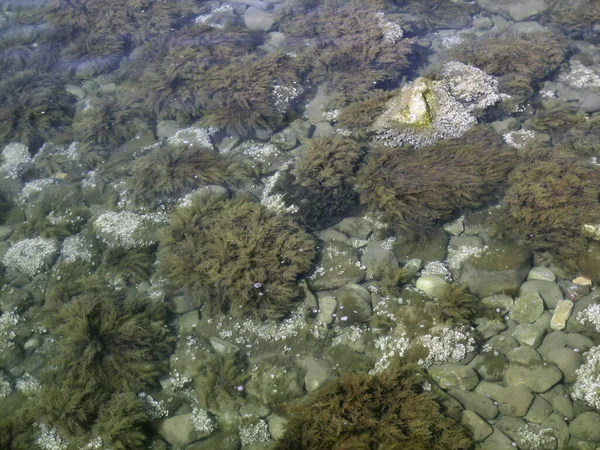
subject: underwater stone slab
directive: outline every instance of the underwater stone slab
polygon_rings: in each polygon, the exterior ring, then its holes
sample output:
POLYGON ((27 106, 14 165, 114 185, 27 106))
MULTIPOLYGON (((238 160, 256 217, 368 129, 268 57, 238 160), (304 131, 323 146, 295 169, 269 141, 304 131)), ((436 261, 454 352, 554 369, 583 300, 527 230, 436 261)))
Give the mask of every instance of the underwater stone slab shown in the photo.
POLYGON ((540 424, 547 420, 553 412, 553 408, 551 404, 545 399, 539 395, 535 395, 533 402, 524 418, 526 421, 533 423, 540 424))
POLYGON ((569 424, 568 428, 571 435, 577 438, 582 439, 587 441, 598 442, 600 441, 600 413, 593 411, 588 411, 580 414, 569 424))
POLYGON ((466 426, 472 433, 473 439, 476 442, 480 442, 492 434, 493 430, 492 426, 487 423, 484 419, 474 412, 469 410, 464 410, 462 417, 462 424, 466 426))
POLYGON ((505 374, 504 381, 507 386, 516 385, 524 385, 528 387, 535 393, 542 393, 547 391, 560 382, 563 376, 562 372, 555 366, 550 364, 546 364, 527 366, 519 364, 511 363, 508 368, 505 374))
POLYGON ((334 315, 337 308, 338 304, 337 300, 331 296, 324 296, 318 298, 319 311, 316 318, 318 323, 323 323, 330 324, 334 322, 334 315))
POLYGON ((311 289, 315 291, 331 289, 335 289, 351 283, 357 283, 363 280, 365 274, 360 265, 357 255, 356 250, 349 246, 339 242, 328 242, 324 246, 318 257, 316 270, 307 281, 311 289))
POLYGON ((158 423, 157 431, 160 436, 171 445, 182 448, 193 442, 205 437, 209 436, 209 433, 196 431, 192 417, 193 413, 188 413, 186 414, 180 414, 163 420, 158 423))
POLYGON ((362 249, 362 253, 360 257, 361 264, 366 267, 366 275, 367 279, 372 279, 377 272, 381 267, 390 268, 396 268, 399 266, 398 259, 391 249, 390 243, 386 240, 380 241, 372 240, 362 249))
POLYGON ((573 309, 573 302, 569 300, 562 300, 558 302, 553 314, 551 321, 551 328, 554 330, 563 330, 566 326, 567 321, 569 318, 573 309))
POLYGON ((458 364, 444 364, 442 365, 432 366, 426 370, 434 381, 444 390, 455 389, 472 390, 478 385, 479 380, 476 372, 470 367, 458 364))
POLYGON ((326 383, 332 376, 332 369, 330 364, 325 360, 317 360, 313 358, 305 358, 300 361, 301 366, 306 370, 304 378, 305 388, 308 392, 312 392, 318 389, 326 383))
POLYGON ((482 299, 482 303, 486 308, 490 308, 496 310, 499 314, 503 315, 510 311, 513 307, 514 301, 512 297, 505 294, 496 294, 489 296, 482 299))
POLYGON ((368 220, 360 217, 349 217, 345 218, 335 225, 332 228, 345 234, 352 237, 364 240, 368 239, 373 231, 372 223, 368 220))
MULTIPOLYGON (((267 419, 268 424, 269 428, 269 432, 273 439, 277 440, 282 438, 285 434, 288 422, 288 420, 284 417, 280 416, 276 414, 271 414, 267 419)), ((239 449, 236 446, 235 450, 239 449)))
POLYGON ((416 282, 416 287, 425 293, 428 297, 438 297, 442 295, 445 289, 448 284, 443 278, 437 275, 425 275, 418 278, 416 282))
POLYGON ((0 226, 0 241, 4 241, 8 239, 12 234, 13 232, 13 228, 9 226, 0 226))
POLYGON ((573 409, 573 404, 570 399, 567 395, 556 395, 552 400, 552 404, 553 410, 562 416, 571 421, 575 416, 574 407, 573 409))
POLYGON ((513 336, 523 345, 527 345, 535 349, 535 348, 539 347, 542 342, 544 335, 544 331, 538 328, 531 324, 520 324, 512 330, 513 336))
POLYGON ((338 307, 337 312, 337 320, 341 322, 350 324, 355 323, 363 323, 369 320, 372 314, 371 301, 371 295, 368 290, 361 286, 356 284, 349 284, 338 289, 337 294, 338 307))
POLYGON ((556 276, 552 270, 547 267, 539 266, 531 268, 528 274, 527 280, 535 280, 552 281, 552 282, 556 281, 556 276))
POLYGON ((542 362, 542 357, 536 350, 531 347, 527 345, 523 345, 508 352, 506 356, 511 363, 517 363, 521 364, 526 365, 538 364, 542 362))
POLYGON ((524 323, 531 324, 537 320, 541 316, 544 311, 544 303, 542 297, 536 292, 527 292, 515 299, 514 304, 510 312, 510 318, 522 324, 524 323))
POLYGON ((479 450, 514 450, 513 441, 507 436, 495 427, 493 427, 493 433, 480 445, 479 450))
POLYGON ((548 353, 548 361, 555 364, 560 369, 564 376, 564 383, 570 383, 575 382, 577 378, 576 372, 583 362, 581 352, 577 352, 573 349, 566 347, 562 348, 557 348, 551 349, 548 353))
POLYGON ((518 417, 522 417, 526 415, 531 405, 534 400, 534 396, 527 386, 521 385, 516 386, 510 386, 502 389, 495 399, 498 404, 499 410, 504 416, 518 417))
POLYGON ((537 292, 541 297, 547 309, 554 309, 559 301, 564 299, 564 295, 557 283, 551 281, 539 280, 527 280, 520 286, 519 294, 523 295, 528 292, 537 292))
POLYGON ((235 345, 230 342, 215 336, 211 336, 209 340, 210 344, 216 353, 223 354, 234 354, 239 353, 240 349, 239 347, 235 345))
POLYGON ((471 391, 467 391, 458 389, 452 389, 448 393, 462 404, 465 409, 471 410, 487 420, 492 420, 498 415, 498 410, 495 404, 489 398, 471 391))
POLYGON ((502 12, 511 17, 514 21, 519 22, 536 17, 548 9, 548 6, 544 0, 477 0, 476 3, 483 9, 494 14, 502 12))
POLYGON ((245 26, 250 30, 256 30, 269 31, 273 26, 275 22, 273 15, 255 6, 252 6, 246 10, 243 16, 245 26))

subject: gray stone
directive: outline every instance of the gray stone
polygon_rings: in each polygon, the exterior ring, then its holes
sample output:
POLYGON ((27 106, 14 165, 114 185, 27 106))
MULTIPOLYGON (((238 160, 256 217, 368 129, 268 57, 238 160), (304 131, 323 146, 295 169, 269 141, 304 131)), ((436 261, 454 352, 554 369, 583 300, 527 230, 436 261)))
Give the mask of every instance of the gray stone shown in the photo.
POLYGON ((515 245, 505 245, 490 248, 477 257, 471 257, 464 261, 458 281, 467 286, 472 293, 482 298, 498 293, 505 293, 509 294, 516 293, 530 270, 530 255, 522 248, 515 245))
POLYGON ((172 120, 165 120, 157 123, 156 129, 156 133, 158 138, 168 138, 172 136, 182 128, 176 121, 172 120))
POLYGON ((553 313, 551 321, 551 328, 554 330, 563 330, 566 326, 567 321, 569 318, 573 309, 573 302, 570 300, 562 300, 558 302, 558 303, 553 313))
POLYGON ((273 26, 275 22, 273 15, 261 9, 254 6, 252 6, 246 10, 244 14, 244 23, 247 28, 251 30, 256 30, 269 31, 273 26))
POLYGON ((283 151, 288 151, 292 149, 297 146, 298 140, 295 131, 291 128, 288 127, 274 134, 271 138, 270 142, 274 145, 279 149, 283 151))
POLYGON ((449 233, 454 236, 458 236, 461 235, 464 230, 464 224, 462 219, 458 219, 451 222, 444 224, 443 229, 449 233))
POLYGON ((364 240, 368 239, 373 231, 372 223, 368 220, 360 217, 349 217, 345 218, 335 225, 333 227, 334 229, 352 237, 364 240))
POLYGON ((462 236, 451 236, 448 246, 449 249, 457 250, 462 247, 466 247, 483 248, 484 244, 480 237, 478 236, 460 235, 462 236))
POLYGON ((372 279, 375 275, 382 267, 389 268, 396 268, 399 266, 398 259, 389 246, 389 241, 377 241, 373 240, 368 242, 367 246, 362 249, 362 254, 360 258, 362 265, 366 267, 366 273, 367 279, 372 279))
POLYGON ((527 292, 516 298, 510 312, 510 318, 522 324, 531 324, 537 320, 541 316, 544 311, 544 303, 540 295, 536 292, 527 292))
POLYGON ((65 90, 76 97, 77 100, 82 100, 86 97, 86 93, 85 90, 80 87, 73 85, 68 84, 66 85, 65 86, 65 90))
POLYGON ((371 301, 371 294, 363 287, 356 284, 349 284, 338 289, 336 296, 338 301, 337 316, 337 320, 347 324, 363 323, 369 320, 372 314, 371 301))
POLYGON ((215 352, 223 355, 228 354, 235 354, 241 351, 239 347, 227 341, 215 336, 211 336, 209 340, 210 343, 215 352))
POLYGON ((203 432, 199 432, 195 429, 192 418, 192 413, 186 413, 173 416, 160 421, 157 426, 157 432, 163 439, 173 446, 182 448, 193 442, 205 437, 209 436, 209 433, 203 432))
POLYGON ((332 376, 332 371, 331 364, 325 360, 318 360, 311 357, 301 359, 300 365, 306 370, 304 378, 305 385, 305 389, 309 392, 317 390, 329 380, 332 376))
POLYGON ((180 316, 178 320, 179 329, 179 333, 183 335, 187 334, 193 331, 198 326, 199 322, 199 310, 196 309, 188 312, 180 316))
POLYGON ((323 110, 324 106, 330 101, 330 96, 327 91, 327 85, 323 84, 318 86, 317 91, 311 101, 307 104, 305 109, 305 113, 308 117, 309 122, 314 123, 324 122, 323 110))
POLYGON ((265 44, 265 47, 269 52, 273 52, 280 48, 284 45, 286 39, 286 35, 281 32, 270 32, 268 34, 269 38, 265 44))
POLYGON ((332 228, 326 228, 328 229, 321 230, 316 233, 316 237, 320 240, 326 243, 333 242, 337 241, 349 246, 352 246, 352 242, 345 234, 338 231, 332 228))
POLYGON ((545 305, 548 309, 554 309, 559 301, 564 299, 564 295, 557 283, 551 281, 537 280, 530 280, 523 283, 520 288, 520 296, 530 292, 537 292, 543 300, 545 305))
POLYGON ((553 271, 547 267, 540 266, 536 266, 531 269, 527 277, 527 280, 538 280, 555 282, 557 278, 553 271))
POLYGON ((475 322, 477 326, 476 328, 483 338, 486 339, 499 334, 499 333, 507 328, 503 320, 499 317, 498 319, 476 319, 475 322))
POLYGON ((566 334, 560 331, 556 331, 550 333, 545 336, 543 341, 541 345, 537 349, 538 353, 541 355, 544 360, 547 360, 550 350, 557 348, 561 348, 566 347, 566 334))
POLYGON ((519 343, 514 337, 506 335, 499 335, 491 338, 487 341, 486 345, 490 347, 490 349, 499 351, 501 353, 506 354, 511 350, 515 348, 519 347, 519 343))
POLYGON ((314 130, 312 136, 313 138, 320 137, 327 137, 332 135, 335 134, 335 129, 330 123, 326 122, 316 122, 314 130))
POLYGON ((500 381, 503 379, 504 373, 508 365, 508 360, 504 355, 496 351, 491 351, 489 352, 483 352, 477 355, 470 364, 470 365, 480 376, 483 380, 490 381, 500 381))
POLYGON ((540 424, 547 420, 553 412, 553 408, 550 402, 538 395, 535 395, 532 403, 527 413, 524 418, 529 422, 533 423, 540 424))
POLYGON ((456 389, 448 391, 448 393, 462 404, 464 408, 473 411, 482 417, 487 420, 492 420, 498 415, 498 409, 491 399, 475 392, 456 389))
POLYGON ((529 324, 520 324, 512 330, 512 334, 517 340, 517 341, 523 345, 527 345, 534 349, 538 347, 542 342, 545 333, 533 325, 529 324))
POLYGON ((477 448, 480 450, 514 450, 513 441, 507 436, 495 427, 492 434, 486 438, 484 442, 477 448))
POLYGON ((511 310, 514 303, 513 298, 505 294, 495 294, 490 296, 489 296, 482 299, 482 304, 487 308, 493 309, 497 311, 500 315, 504 315, 511 310))
POLYGON ((567 333, 566 336, 566 345, 571 348, 579 352, 584 353, 596 345, 589 337, 582 335, 578 333, 567 333))
POLYGON ((194 296, 190 294, 186 293, 179 294, 181 295, 176 295, 169 299, 168 304, 171 311, 176 314, 184 314, 199 308, 199 304, 198 299, 194 296))
POLYGON ((473 440, 476 442, 481 442, 490 435, 492 434, 493 430, 492 426, 487 423, 484 419, 474 412, 469 410, 464 410, 462 417, 462 424, 466 426, 472 433, 473 440))
POLYGON ((268 417, 267 421, 270 435, 276 440, 281 439, 285 434, 288 421, 286 418, 275 414, 273 414, 268 417))
POLYGON ((314 126, 308 122, 302 119, 298 119, 290 123, 289 127, 295 132, 296 136, 301 143, 303 143, 308 140, 313 131, 314 126))
POLYGON ((506 354, 508 361, 512 363, 517 363, 525 365, 529 365, 542 363, 542 358, 538 352, 531 347, 527 345, 522 346, 517 348, 510 351, 506 354))
POLYGON ((272 412, 268 406, 260 404, 250 403, 251 404, 246 404, 240 407, 239 413, 242 418, 250 418, 255 417, 262 418, 266 418, 272 412))
POLYGON ((558 395, 553 398, 551 403, 554 411, 560 414, 560 415, 568 420, 572 420, 575 416, 573 405, 568 395, 558 395))
POLYGON ((562 348, 553 348, 548 353, 548 361, 555 364, 560 369, 564 376, 564 383, 573 383, 577 378, 576 370, 582 365, 582 354, 568 347, 562 348))
POLYGON ((316 318, 318 323, 332 324, 335 319, 334 315, 337 308, 338 304, 336 299, 329 295, 327 296, 319 297, 318 301, 319 307, 319 311, 316 318))
POLYGON ((510 32, 517 33, 537 33, 547 31, 539 22, 533 21, 524 21, 522 22, 518 22, 510 25, 510 32))
POLYGON ((477 0, 477 4, 483 9, 494 14, 501 12, 511 17, 514 21, 519 22, 534 18, 538 16, 548 9, 548 6, 544 0, 477 0))
POLYGON ((446 288, 448 284, 443 278, 437 275, 425 275, 418 278, 416 282, 416 287, 422 291, 428 296, 433 298, 440 297, 444 293, 446 288))
POLYGON ((347 284, 360 282, 364 277, 364 272, 360 267, 359 261, 355 249, 349 246, 339 242, 330 242, 325 244, 321 252, 317 261, 317 270, 309 277, 308 282, 311 290, 315 291, 338 288, 347 284))
POLYGON ((487 30, 493 27, 494 26, 494 22, 490 18, 486 17, 479 17, 473 20, 473 27, 478 30, 487 30))
POLYGON ((577 438, 588 441, 596 442, 600 442, 600 413, 593 411, 588 411, 580 414, 569 424, 568 428, 571 435, 577 438))
POLYGON ((3 225, 5 226, 0 226, 0 241, 5 241, 11 236, 13 232, 13 228, 10 226, 3 225))
POLYGON ((507 386, 516 385, 524 385, 529 387, 534 393, 542 393, 547 391, 561 381, 563 374, 555 365, 548 364, 544 364, 532 366, 527 366, 516 363, 511 363, 505 373, 504 381, 507 386))
POLYGON ((594 113, 600 111, 600 94, 596 93, 588 93, 584 98, 581 104, 581 110, 587 113, 594 113))
POLYGON ((526 415, 534 399, 534 396, 526 386, 522 385, 518 385, 516 386, 509 386, 503 389, 496 397, 498 404, 499 411, 505 416, 522 417, 526 415))
POLYGON ((504 120, 491 122, 491 125, 495 132, 500 135, 503 135, 509 132, 519 130, 520 124, 516 118, 509 118, 504 120))
POLYGON ((542 332, 544 335, 553 331, 550 324, 551 324, 552 314, 548 311, 545 310, 543 313, 532 325, 542 332))
POLYGON ((194 195, 200 198, 206 199, 225 200, 229 198, 229 193, 225 187, 217 185, 207 185, 209 186, 204 186, 197 190, 194 195))
MULTIPOLYGON (((213 450, 217 449, 222 450, 239 450, 241 446, 240 439, 237 432, 219 432, 217 435, 209 437, 200 441, 193 443, 184 448, 187 450, 213 450)), ((150 445, 149 450, 166 450, 166 445, 164 449, 155 445, 150 445)))
POLYGON ((471 390, 475 388, 479 381, 477 374, 472 368, 458 364, 444 364, 442 365, 432 366, 428 369, 428 373, 432 378, 441 388, 446 390, 451 389, 456 389, 471 390))
POLYGON ((542 426, 552 429, 557 441, 557 448, 562 449, 567 448, 567 444, 570 436, 568 426, 563 417, 556 413, 553 413, 549 418, 542 426))

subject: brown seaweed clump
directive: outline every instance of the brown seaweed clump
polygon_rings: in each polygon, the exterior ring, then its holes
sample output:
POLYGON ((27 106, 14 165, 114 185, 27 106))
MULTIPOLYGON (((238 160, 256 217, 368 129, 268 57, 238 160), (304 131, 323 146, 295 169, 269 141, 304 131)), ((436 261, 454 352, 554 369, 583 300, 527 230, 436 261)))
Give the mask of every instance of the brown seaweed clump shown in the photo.
POLYGON ((501 90, 510 94, 515 102, 521 103, 536 92, 537 84, 554 72, 567 57, 569 49, 568 41, 564 38, 553 34, 543 32, 521 34, 510 34, 482 39, 473 39, 453 48, 450 53, 451 58, 477 67, 492 75, 500 77, 501 90))
POLYGON ((289 36, 290 50, 294 51, 309 69, 309 78, 315 83, 325 85, 333 96, 330 107, 334 109, 340 106, 344 106, 352 99, 361 98, 378 83, 401 80, 403 70, 407 69, 410 63, 408 58, 412 50, 409 40, 401 40, 402 32, 399 25, 382 15, 377 14, 379 10, 377 2, 361 2, 352 0, 347 2, 327 1, 312 9, 307 13, 294 8, 284 10, 280 16, 280 30, 289 36))
POLYGON ((340 220, 347 211, 359 202, 351 181, 357 168, 361 153, 360 145, 352 139, 341 137, 325 137, 310 140, 307 145, 307 150, 297 161, 294 170, 290 169, 281 174, 274 187, 274 192, 283 194, 283 200, 287 206, 295 205, 297 210, 293 215, 294 219, 302 225, 312 228, 320 228, 328 226, 340 220))
POLYGON ((296 280, 311 267, 315 252, 315 240, 287 217, 277 215, 261 205, 239 199, 229 200, 210 199, 194 196, 189 207, 180 207, 173 213, 170 225, 163 230, 160 244, 159 257, 165 276, 179 288, 183 288, 200 300, 207 302, 208 309, 214 312, 228 312, 235 316, 248 316, 261 319, 284 317, 291 309, 294 301, 300 297, 300 289, 296 280))
POLYGON ((551 3, 551 7, 542 18, 543 23, 556 27, 565 33, 569 37, 577 39, 583 39, 593 43, 598 43, 599 37, 598 23, 600 20, 600 1, 596 0, 586 0, 578 2, 576 6, 571 2, 562 0, 556 0, 551 3))
POLYGON ((505 227, 516 232, 530 250, 547 251, 554 255, 568 267, 572 266, 577 256, 584 253, 588 244, 587 239, 580 234, 583 224, 596 224, 600 215, 600 169, 556 147, 552 149, 531 149, 524 161, 512 172, 508 180, 509 186, 504 199, 504 207, 509 220, 505 227))
POLYGON ((431 230, 435 224, 449 220, 455 212, 468 208, 478 208, 491 198, 516 162, 515 151, 503 144, 500 138, 488 127, 475 127, 460 139, 440 141, 434 145, 415 150, 411 148, 378 149, 371 152, 364 167, 358 171, 358 188, 361 203, 381 214, 386 222, 400 230, 413 232, 431 230))
POLYGON ((347 374, 333 380, 312 394, 303 402, 289 405, 285 408, 290 420, 285 434, 274 448, 283 450, 308 449, 322 450, 327 449, 367 449, 456 450, 473 448, 473 443, 466 428, 460 422, 461 411, 449 405, 443 393, 424 389, 428 379, 416 366, 404 366, 399 368, 371 375, 365 373, 347 374))

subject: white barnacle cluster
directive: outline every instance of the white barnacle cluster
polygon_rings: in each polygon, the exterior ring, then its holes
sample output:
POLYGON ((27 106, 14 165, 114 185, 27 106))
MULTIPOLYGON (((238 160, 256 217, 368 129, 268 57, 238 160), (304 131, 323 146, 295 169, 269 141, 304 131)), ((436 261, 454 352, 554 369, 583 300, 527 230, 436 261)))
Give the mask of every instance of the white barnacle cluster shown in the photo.
POLYGON ((25 183, 18 198, 19 203, 25 204, 29 200, 31 196, 39 192, 44 191, 52 187, 51 186, 59 184, 59 180, 52 178, 44 178, 35 180, 25 183))
POLYGON ((377 349, 381 351, 382 355, 380 359, 375 363, 374 367, 370 372, 370 374, 380 373, 389 367, 392 359, 398 357, 398 358, 403 357, 405 353, 410 347, 410 340, 406 337, 406 333, 403 332, 399 334, 395 333, 391 335, 384 335, 377 338, 374 344, 377 349))
POLYGON ((261 419, 256 422, 257 423, 245 425, 241 425, 238 430, 240 439, 242 446, 249 446, 255 444, 262 443, 270 441, 271 438, 266 421, 261 419))
POLYGON ((39 434, 36 440, 36 442, 40 449, 45 450, 65 450, 68 446, 68 442, 61 438, 55 428, 48 427, 45 423, 38 423, 36 424, 39 429, 39 434))
POLYGON ((595 346, 584 354, 585 362, 579 368, 576 373, 577 377, 575 382, 572 386, 571 395, 574 400, 580 400, 599 410, 600 408, 600 346, 595 346))
POLYGON ((20 392, 26 395, 32 395, 40 390, 41 390, 42 386, 38 379, 26 371, 21 377, 17 378, 15 385, 15 389, 20 392))
POLYGON ((591 324, 595 326, 596 332, 600 332, 600 304, 592 304, 583 310, 577 313, 575 317, 575 320, 583 325, 589 322, 591 324))
POLYGON ((418 337, 415 341, 426 348, 429 352, 427 357, 418 361, 420 367, 427 368, 433 365, 449 363, 457 363, 466 357, 468 353, 475 350, 475 340, 473 330, 469 327, 463 326, 455 329, 448 327, 441 327, 432 329, 430 334, 418 337))
POLYGON ((432 275, 436 275, 441 277, 447 282, 452 282, 452 276, 446 264, 442 262, 438 261, 434 261, 426 264, 421 271, 421 276, 432 275))
POLYGON ((280 170, 264 180, 264 188, 261 194, 261 203, 267 208, 277 213, 282 213, 293 214, 298 211, 298 207, 295 205, 286 205, 283 199, 283 194, 276 194, 272 192, 275 185, 281 173, 281 171, 286 170, 289 164, 284 164, 280 170))
POLYGON ((157 401, 150 395, 145 392, 139 392, 138 397, 144 402, 145 410, 150 420, 156 420, 168 416, 168 411, 165 406, 163 401, 157 401))
POLYGON ((285 113, 289 108, 293 101, 302 95, 304 91, 304 88, 296 82, 286 85, 275 82, 273 82, 273 89, 272 94, 273 96, 275 109, 281 113, 285 113))
POLYGON ((374 123, 372 127, 376 142, 388 146, 396 147, 404 145, 411 145, 417 148, 434 144, 438 140, 459 138, 478 122, 472 111, 491 106, 507 96, 498 92, 498 83, 495 78, 476 68, 457 62, 450 62, 443 66, 438 80, 430 80, 423 77, 418 78, 402 88, 399 94, 388 101, 386 110, 374 123))
POLYGON ((12 384, 9 377, 2 372, 0 372, 0 399, 4 398, 11 394, 13 390, 12 384))
POLYGON ((532 130, 528 130, 522 129, 523 130, 518 130, 507 133, 502 136, 505 143, 515 148, 519 149, 524 147, 535 138, 536 132, 532 130))
POLYGON ((216 429, 216 425, 214 420, 210 417, 207 411, 203 409, 195 406, 192 410, 192 417, 191 415, 192 424, 195 430, 200 433, 212 433, 216 429))
POLYGON ((484 109, 495 104, 500 101, 510 97, 506 94, 499 93, 499 88, 498 79, 475 67, 454 61, 444 64, 441 71, 442 82, 453 97, 459 101, 470 111, 477 109, 484 109))
POLYGON ((394 44, 398 42, 403 38, 404 32, 400 25, 386 19, 385 18, 385 13, 381 12, 374 14, 379 27, 382 31, 383 35, 383 41, 390 44, 394 44))
POLYGON ((15 179, 22 175, 32 161, 32 159, 26 145, 19 143, 11 143, 6 145, 1 153, 2 159, 2 163, 0 166, 0 172, 2 172, 5 178, 15 179))
POLYGON ((446 265, 452 270, 459 270, 462 266, 463 262, 467 259, 471 257, 475 257, 479 256, 482 252, 488 249, 488 245, 482 248, 473 246, 462 246, 458 248, 448 248, 448 255, 446 259, 446 265))
POLYGON ((27 239, 19 241, 9 248, 5 254, 3 260, 4 265, 15 269, 32 277, 44 270, 50 263, 57 250, 57 244, 54 240, 39 237, 31 239, 27 239))
POLYGON ((209 148, 214 148, 210 137, 215 134, 218 130, 213 127, 208 128, 190 127, 178 131, 172 136, 167 139, 167 143, 174 146, 179 145, 187 145, 191 146, 196 145, 209 148))
POLYGON ((168 223, 168 216, 164 213, 151 213, 141 214, 129 211, 124 211, 118 212, 110 211, 99 216, 94 223, 94 227, 100 238, 110 246, 114 247, 118 246, 129 249, 150 245, 154 243, 149 231, 155 227, 168 223))
POLYGON ((594 88, 600 88, 600 76, 592 70, 582 64, 581 62, 575 60, 570 62, 570 66, 568 71, 562 72, 559 76, 559 81, 573 88, 587 89, 594 88))
POLYGON ((78 261, 87 262, 91 262, 92 258, 92 243, 83 236, 81 235, 74 235, 66 238, 62 243, 61 256, 62 261, 67 262, 73 262, 78 261))

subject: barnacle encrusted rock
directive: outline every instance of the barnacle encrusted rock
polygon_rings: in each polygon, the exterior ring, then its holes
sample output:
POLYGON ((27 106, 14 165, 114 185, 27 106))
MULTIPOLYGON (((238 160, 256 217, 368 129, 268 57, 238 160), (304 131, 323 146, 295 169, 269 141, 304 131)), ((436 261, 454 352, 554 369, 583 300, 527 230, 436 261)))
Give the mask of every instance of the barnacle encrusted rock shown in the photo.
POLYGON ((484 109, 508 96, 498 93, 498 80, 479 69, 457 62, 448 62, 441 68, 439 80, 431 80, 422 76, 402 88, 399 94, 388 100, 385 111, 375 121, 371 128, 375 135, 375 140, 387 146, 401 146, 406 144, 420 147, 432 144, 440 139, 459 138, 478 122, 472 112, 477 109, 484 109))

